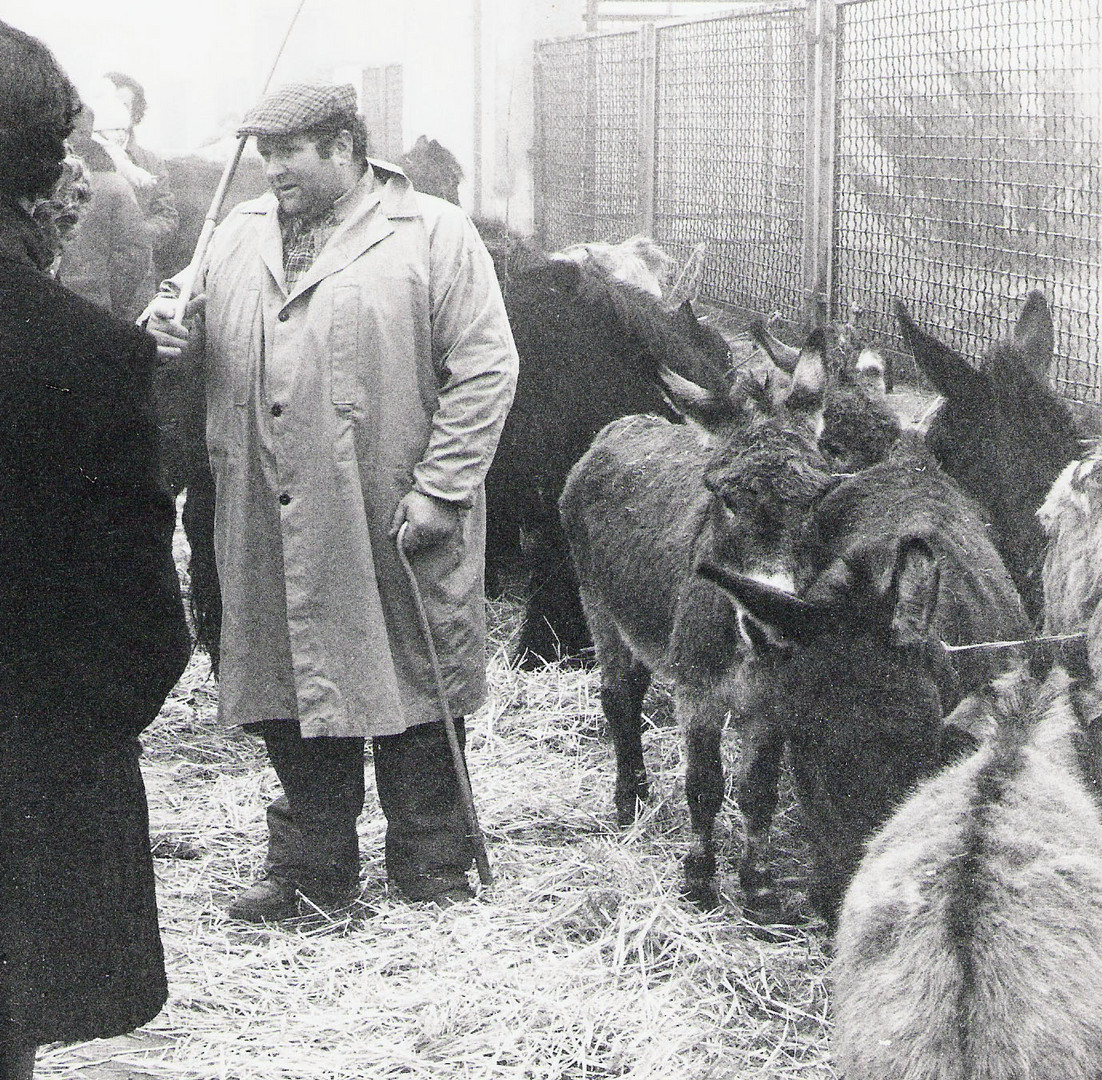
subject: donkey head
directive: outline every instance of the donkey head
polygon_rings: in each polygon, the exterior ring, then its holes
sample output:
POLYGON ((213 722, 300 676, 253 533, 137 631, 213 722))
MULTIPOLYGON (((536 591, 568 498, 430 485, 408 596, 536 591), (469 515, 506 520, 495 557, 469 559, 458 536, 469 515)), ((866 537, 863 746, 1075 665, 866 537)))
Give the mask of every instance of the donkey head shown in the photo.
POLYGON ((826 463, 816 444, 821 427, 826 380, 820 343, 814 339, 805 349, 785 394, 777 401, 758 384, 742 382, 729 389, 696 385, 668 370, 661 373, 665 393, 672 406, 699 431, 711 451, 702 479, 710 495, 706 520, 698 542, 698 552, 730 568, 793 587, 797 540, 810 509, 832 481, 826 463))
POLYGON ((973 367, 959 354, 919 328, 899 300, 895 305, 901 332, 917 363, 944 399, 927 432, 927 444, 943 468, 990 514, 996 543, 1032 617, 1037 615, 1041 606, 1039 572, 1045 538, 1034 515, 1062 467, 1078 453, 1077 432, 1069 409, 1048 384, 1047 373, 1053 352, 1053 323, 1043 295, 1031 291, 1011 336, 993 346, 978 367, 973 367))

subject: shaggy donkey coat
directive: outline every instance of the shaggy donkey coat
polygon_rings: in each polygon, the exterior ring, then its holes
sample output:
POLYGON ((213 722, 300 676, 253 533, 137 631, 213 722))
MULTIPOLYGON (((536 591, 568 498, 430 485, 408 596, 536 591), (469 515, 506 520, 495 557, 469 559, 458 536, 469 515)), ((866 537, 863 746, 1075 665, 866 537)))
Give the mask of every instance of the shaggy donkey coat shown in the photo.
POLYGON ((1092 1080, 1102 1075, 1102 818, 1099 801, 1102 735, 1097 698, 1071 690, 1066 672, 1058 668, 1041 684, 1020 670, 997 683, 993 739, 974 754, 923 784, 873 840, 844 901, 833 969, 835 1020, 834 1051, 840 1074, 848 1080, 1092 1080))
MULTIPOLYGON (((686 789, 695 840, 684 864, 687 893, 704 906, 716 905, 713 825, 724 795, 719 741, 728 709, 744 727, 750 723, 748 702, 738 676, 746 650, 735 605, 693 573, 701 556, 771 581, 793 583, 795 560, 793 545, 804 516, 831 481, 814 442, 821 424, 822 354, 811 349, 797 372, 786 412, 746 417, 743 401, 666 376, 670 396, 697 425, 679 425, 651 416, 629 416, 606 426, 568 476, 560 507, 601 672, 601 699, 615 745, 617 760, 616 809, 621 825, 630 824, 649 792, 640 736, 642 700, 654 672, 674 681, 675 708, 684 731, 687 751, 686 789)), ((745 817, 767 828, 776 800, 776 762, 760 762, 747 732, 738 800, 745 817)), ((743 877, 750 905, 758 903, 758 881, 743 877)))
POLYGON ((487 478, 487 573, 504 568, 508 551, 523 549, 520 560, 528 580, 526 611, 516 650, 520 666, 535 667, 561 657, 576 657, 591 644, 557 507, 569 470, 581 457, 602 427, 618 417, 642 412, 674 416, 664 399, 658 374, 663 365, 698 382, 714 369, 728 370, 730 357, 725 341, 712 329, 700 325, 687 304, 673 314, 644 292, 585 269, 569 260, 551 261, 521 250, 497 268, 519 357, 517 391, 487 478))
POLYGON ((1045 633, 1052 634, 1086 631, 1092 671, 1097 679, 1102 673, 1102 558, 1102 474, 1102 444, 1084 458, 1071 462, 1061 473, 1037 514, 1048 540, 1043 570, 1045 609, 1045 633))
MULTIPOLYGON (((1007 662, 1003 650, 947 653, 941 644, 1022 638, 1027 631, 1019 600, 972 504, 919 448, 902 448, 888 461, 841 482, 817 505, 802 546, 805 552, 804 578, 797 595, 762 588, 757 582, 725 574, 721 567, 701 566, 702 572, 725 588, 752 617, 746 624, 755 647, 758 732, 774 746, 759 746, 763 760, 776 760, 785 745, 807 829, 814 860, 810 899, 832 926, 844 891, 861 857, 863 843, 919 781, 939 768, 961 745, 960 733, 943 731, 941 717, 966 691, 980 688, 1007 662)), ((746 865, 767 864, 766 831, 748 827, 746 865)))

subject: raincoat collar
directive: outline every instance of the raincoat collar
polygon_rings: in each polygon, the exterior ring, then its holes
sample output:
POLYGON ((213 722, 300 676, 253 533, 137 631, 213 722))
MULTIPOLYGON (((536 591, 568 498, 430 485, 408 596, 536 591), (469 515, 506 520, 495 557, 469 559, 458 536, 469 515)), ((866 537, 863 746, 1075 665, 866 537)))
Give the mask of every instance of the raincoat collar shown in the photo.
MULTIPOLYGON (((421 213, 412 185, 400 168, 387 162, 368 159, 374 175, 374 183, 366 182, 371 173, 366 173, 357 197, 311 267, 301 276, 287 295, 288 300, 299 295, 327 276, 340 271, 365 251, 394 232, 393 219, 419 217, 421 213)), ((256 201, 250 212, 262 215, 266 218, 260 248, 261 256, 275 282, 283 289, 282 243, 277 204, 274 194, 269 193, 256 201)))

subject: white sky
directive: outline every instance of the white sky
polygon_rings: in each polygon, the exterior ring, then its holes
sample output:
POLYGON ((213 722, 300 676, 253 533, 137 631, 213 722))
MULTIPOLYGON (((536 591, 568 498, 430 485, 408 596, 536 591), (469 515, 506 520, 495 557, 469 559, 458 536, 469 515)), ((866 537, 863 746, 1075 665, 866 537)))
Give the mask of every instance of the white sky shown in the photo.
MULTIPOLYGON (((106 70, 122 70, 142 82, 149 100, 149 113, 139 132, 143 142, 161 152, 192 149, 214 134, 220 122, 228 127, 256 99, 299 0, 180 0, 176 4, 143 0, 0 0, 0 18, 44 40, 80 88, 92 87, 106 70)), ((467 54, 468 44, 454 33, 455 15, 466 16, 464 0, 400 0, 396 3, 372 3, 368 0, 307 0, 278 67, 273 84, 301 78, 327 78, 343 68, 400 62, 432 36, 433 23, 452 24, 445 52, 467 54)), ((448 87, 444 85, 420 90, 437 94, 442 105, 448 102, 448 87)))

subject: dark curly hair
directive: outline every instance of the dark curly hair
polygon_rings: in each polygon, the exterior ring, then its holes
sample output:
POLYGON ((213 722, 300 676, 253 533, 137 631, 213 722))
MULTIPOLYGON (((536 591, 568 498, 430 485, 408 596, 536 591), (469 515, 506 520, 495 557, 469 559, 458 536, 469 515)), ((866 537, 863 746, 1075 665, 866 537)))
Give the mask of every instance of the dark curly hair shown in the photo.
POLYGON ((331 154, 337 137, 342 130, 348 130, 352 138, 352 159, 358 164, 363 165, 372 151, 370 140, 363 118, 355 112, 338 112, 322 122, 305 129, 298 133, 315 143, 320 156, 326 157, 331 154))
POLYGON ((72 131, 81 105, 78 93, 50 51, 42 42, 0 20, 0 197, 33 199, 49 197, 62 174, 62 162, 66 154, 65 140, 72 131))
POLYGON ((131 122, 133 126, 137 126, 143 120, 147 110, 147 99, 143 86, 131 76, 120 72, 108 72, 104 77, 111 82, 119 89, 130 89, 132 96, 132 101, 130 109, 131 122))

